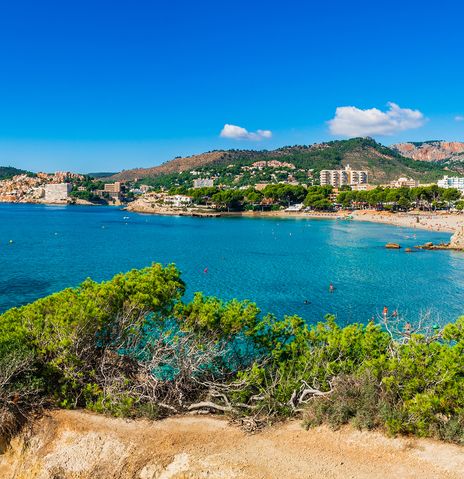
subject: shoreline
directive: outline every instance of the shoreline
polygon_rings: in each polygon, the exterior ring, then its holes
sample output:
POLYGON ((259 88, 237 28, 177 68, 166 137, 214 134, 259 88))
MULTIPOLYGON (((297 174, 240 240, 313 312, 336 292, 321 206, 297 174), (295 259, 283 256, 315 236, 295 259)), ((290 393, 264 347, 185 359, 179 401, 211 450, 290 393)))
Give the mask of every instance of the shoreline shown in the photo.
POLYGON ((102 205, 81 201, 69 203, 35 201, 31 202, 0 202, 4 204, 28 204, 74 206, 120 206, 128 212, 133 213, 167 216, 213 217, 225 217, 297 219, 325 219, 355 221, 377 223, 401 227, 453 234, 464 227, 464 213, 452 213, 441 211, 432 212, 418 211, 412 211, 405 213, 392 213, 387 211, 367 210, 345 210, 334 212, 304 212, 280 210, 276 211, 255 211, 227 212, 204 209, 185 209, 163 208, 130 203, 126 205, 102 205))
POLYGON ((282 210, 278 211, 255 211, 233 212, 222 212, 198 210, 181 210, 140 207, 128 208, 127 211, 137 213, 167 216, 225 217, 264 218, 272 218, 326 219, 354 221, 378 223, 401 227, 453 234, 464 225, 464 214, 444 212, 435 212, 413 211, 406 213, 391 213, 386 211, 366 210, 357 210, 351 211, 347 210, 336 212, 291 212, 282 210))

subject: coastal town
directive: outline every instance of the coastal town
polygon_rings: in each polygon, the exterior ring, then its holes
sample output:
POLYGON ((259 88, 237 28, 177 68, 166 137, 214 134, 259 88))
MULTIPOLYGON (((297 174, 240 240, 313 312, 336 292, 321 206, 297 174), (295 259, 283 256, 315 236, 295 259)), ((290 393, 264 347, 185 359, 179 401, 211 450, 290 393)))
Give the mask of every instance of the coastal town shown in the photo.
POLYGON ((307 216, 349 218, 364 221, 385 222, 404 226, 454 232, 462 222, 464 205, 464 177, 444 175, 442 179, 432 183, 423 183, 403 175, 385 184, 370 184, 369 171, 352 168, 348 163, 344 168, 320 170, 316 177, 313 170, 307 171, 300 169, 300 180, 294 178, 296 167, 291 162, 271 161, 255 161, 249 166, 241 168, 255 176, 264 170, 272 170, 271 181, 235 186, 220 183, 217 176, 204 177, 192 170, 193 179, 190 185, 163 187, 150 186, 143 178, 130 181, 106 181, 86 175, 68 172, 21 174, 0 181, 0 202, 49 204, 112 205, 122 206, 133 212, 170 215, 207 216, 233 215, 270 216, 307 216))
MULTIPOLYGON (((0 181, 0 202, 13 203, 73 204, 89 205, 96 204, 107 204, 120 205, 129 199, 134 192, 126 189, 125 185, 119 182, 105 183, 85 175, 69 172, 57 172, 50 174, 40 172, 36 174, 21 174, 0 181)), ((134 191, 142 195, 149 188, 142 186, 134 191)))

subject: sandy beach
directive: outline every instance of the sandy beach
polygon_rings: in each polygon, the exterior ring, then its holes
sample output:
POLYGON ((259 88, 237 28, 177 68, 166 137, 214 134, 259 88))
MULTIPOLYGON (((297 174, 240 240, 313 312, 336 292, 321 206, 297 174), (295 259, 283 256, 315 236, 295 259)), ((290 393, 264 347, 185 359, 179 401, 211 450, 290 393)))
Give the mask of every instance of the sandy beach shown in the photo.
POLYGON ((234 217, 263 218, 301 218, 330 219, 348 219, 356 221, 374 222, 415 229, 453 233, 464 226, 464 214, 460 213, 412 211, 405 213, 392 213, 387 211, 365 210, 346 210, 334 212, 302 212, 281 210, 277 211, 255 211, 233 212, 217 212, 211 209, 191 208, 167 208, 158 206, 154 207, 145 202, 137 201, 127 207, 127 211, 151 214, 185 216, 211 216, 234 217))
POLYGON ((433 231, 439 231, 453 233, 464 225, 464 215, 460 214, 443 212, 423 212, 391 213, 383 211, 359 210, 352 213, 353 219, 357 221, 364 221, 382 223, 411 228, 414 229, 423 229, 433 231))

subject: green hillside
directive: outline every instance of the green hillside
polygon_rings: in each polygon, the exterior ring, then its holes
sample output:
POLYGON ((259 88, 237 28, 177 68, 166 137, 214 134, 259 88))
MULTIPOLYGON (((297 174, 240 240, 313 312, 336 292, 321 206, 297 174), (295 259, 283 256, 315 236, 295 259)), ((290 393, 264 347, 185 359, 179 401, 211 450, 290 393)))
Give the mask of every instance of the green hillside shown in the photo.
POLYGON ((218 183, 240 186, 259 183, 265 181, 284 181, 290 174, 296 181, 307 182, 310 172, 317 179, 321 170, 341 168, 349 164, 353 169, 363 169, 369 171, 369 183, 374 184, 386 183, 405 175, 424 182, 434 181, 446 174, 451 174, 442 165, 405 158, 395 151, 369 138, 356 138, 348 140, 342 140, 306 146, 289 146, 270 151, 240 150, 217 151, 174 160, 157 167, 124 171, 113 178, 122 180, 138 178, 140 183, 156 186, 190 185, 195 177, 214 177, 218 183), (276 168, 265 168, 254 173, 242 168, 258 161, 269 161, 276 160, 294 165, 296 169, 276 168))
POLYGON ((9 166, 5 167, 6 166, 0 166, 0 180, 8 179, 13 177, 13 176, 25 174, 32 175, 34 174, 30 172, 25 170, 19 169, 9 166))

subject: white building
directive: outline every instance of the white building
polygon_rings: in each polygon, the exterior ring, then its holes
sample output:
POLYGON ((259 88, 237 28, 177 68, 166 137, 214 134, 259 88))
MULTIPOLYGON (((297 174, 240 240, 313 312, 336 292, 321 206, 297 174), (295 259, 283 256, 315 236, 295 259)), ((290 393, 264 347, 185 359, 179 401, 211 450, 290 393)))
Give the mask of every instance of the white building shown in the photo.
POLYGON ((195 189, 205 187, 213 187, 214 183, 214 179, 204 178, 193 179, 193 188, 195 189))
POLYGON ((302 203, 298 204, 296 204, 292 205, 285 209, 285 211, 292 212, 298 212, 303 210, 304 206, 304 204, 302 203))
POLYGON ((391 186, 395 188, 399 188, 404 187, 412 188, 417 187, 419 183, 415 180, 411 178, 401 177, 396 180, 391 182, 390 185, 391 186))
POLYGON ((463 193, 464 193, 464 177, 452 177, 444 176, 443 180, 438 180, 437 185, 440 187, 448 189, 449 188, 455 188, 459 190, 463 193))
POLYGON ((44 188, 44 198, 46 202, 63 202, 67 200, 72 189, 72 185, 69 183, 60 183, 56 184, 46 184, 44 188))
POLYGON ((165 196, 164 199, 164 203, 174 207, 184 207, 188 206, 192 204, 192 198, 188 196, 182 195, 173 195, 171 196, 165 196))
POLYGON ((345 185, 363 185, 368 183, 368 172, 364 170, 353 170, 349 164, 342 170, 322 170, 320 173, 320 185, 330 185, 334 187, 339 187, 345 185))

